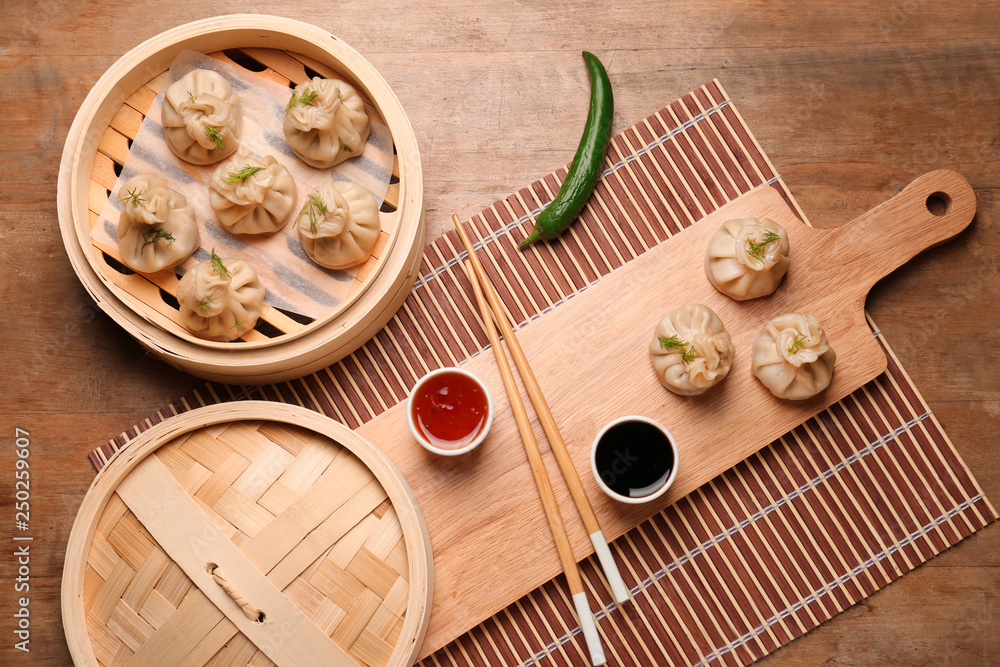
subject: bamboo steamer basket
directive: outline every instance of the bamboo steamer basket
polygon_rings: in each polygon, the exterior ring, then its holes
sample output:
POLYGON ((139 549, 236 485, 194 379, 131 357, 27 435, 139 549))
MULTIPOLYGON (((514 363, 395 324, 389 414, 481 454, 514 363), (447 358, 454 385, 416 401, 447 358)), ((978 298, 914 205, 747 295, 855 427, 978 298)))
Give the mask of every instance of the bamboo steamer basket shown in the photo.
POLYGON ((408 666, 414 662, 426 632, 432 602, 433 572, 430 538, 416 500, 400 473, 376 447, 338 422, 300 407, 260 401, 246 401, 191 410, 148 429, 99 473, 83 501, 69 538, 62 587, 63 622, 71 654, 76 665, 254 664, 408 666))
POLYGON ((58 179, 58 213, 64 244, 77 276, 98 305, 157 358, 199 377, 227 383, 260 384, 300 377, 336 362, 372 337, 402 305, 417 277, 424 241, 422 170, 415 135, 400 103, 383 78, 364 58, 337 38, 315 26, 282 17, 249 14, 216 17, 187 24, 153 37, 119 59, 97 82, 82 105, 67 136, 58 179), (392 135, 394 151, 393 177, 380 214, 383 232, 371 259, 358 270, 349 298, 312 322, 267 306, 256 329, 234 342, 206 341, 195 336, 180 323, 175 299, 178 276, 171 270, 139 275, 121 267, 112 249, 94 247, 89 234, 117 179, 116 172, 127 156, 130 142, 174 58, 185 49, 261 65, 263 75, 284 82, 299 83, 314 74, 345 79, 379 112, 392 135))

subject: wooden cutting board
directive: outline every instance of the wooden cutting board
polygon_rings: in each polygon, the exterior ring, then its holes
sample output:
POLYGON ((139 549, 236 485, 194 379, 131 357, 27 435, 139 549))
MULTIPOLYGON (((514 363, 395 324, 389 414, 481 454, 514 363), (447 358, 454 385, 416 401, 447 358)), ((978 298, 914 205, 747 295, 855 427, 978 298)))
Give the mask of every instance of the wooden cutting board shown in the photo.
MULTIPOLYGON (((866 324, 863 308, 867 292, 877 281, 919 253, 957 234, 969 224, 975 212, 975 195, 961 175, 939 170, 918 178, 894 198, 835 230, 815 229, 802 224, 776 190, 765 186, 746 194, 649 251, 517 332, 551 407, 608 538, 615 538, 879 375, 887 360, 866 324), (601 425, 624 414, 644 414, 669 427, 680 445, 679 473, 669 493, 654 503, 638 506, 616 504, 600 492, 589 471, 589 445, 601 425), (647 347, 659 318, 670 309, 689 303, 704 303, 718 313, 732 336, 737 356, 728 379, 701 397, 679 397, 662 388, 652 372, 647 347), (838 355, 831 387, 804 403, 778 400, 750 374, 751 341, 759 328, 770 318, 786 312, 810 312, 818 318, 838 355), (791 267, 775 295, 748 302, 735 302, 717 292, 705 277, 704 254, 710 237, 725 220, 744 217, 770 217, 787 229, 791 250, 791 267), (928 207, 940 202, 944 211, 928 207)), ((359 433, 381 447, 404 474, 420 503, 432 538, 436 584, 431 624, 420 655, 427 655, 560 572, 557 556, 492 355, 482 353, 463 365, 481 377, 490 389, 498 409, 490 436, 475 453, 453 459, 438 458, 419 447, 407 431, 404 403, 358 428, 359 433)), ((536 429, 578 561, 593 550, 536 421, 536 429)))

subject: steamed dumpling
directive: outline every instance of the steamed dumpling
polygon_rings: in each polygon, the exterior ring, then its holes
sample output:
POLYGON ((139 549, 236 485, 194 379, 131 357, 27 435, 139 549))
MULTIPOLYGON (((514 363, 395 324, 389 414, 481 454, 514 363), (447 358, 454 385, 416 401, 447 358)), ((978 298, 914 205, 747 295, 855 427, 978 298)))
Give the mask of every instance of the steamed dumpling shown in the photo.
POLYGON ((124 183, 119 190, 118 194, 122 207, 117 230, 119 249, 123 262, 133 270, 143 273, 151 273, 178 265, 199 247, 200 237, 193 210, 182 193, 171 188, 168 180, 156 174, 149 173, 135 176, 124 183))
POLYGON ((703 393, 726 377, 730 370, 734 355, 734 348, 730 337, 719 317, 707 306, 696 304, 679 307, 669 312, 659 321, 649 348, 652 364, 657 377, 663 386, 677 394, 686 395, 695 395, 703 393))
POLYGON ((283 227, 295 203, 296 185, 288 169, 269 155, 260 159, 250 156, 236 156, 216 167, 209 181, 209 202, 221 225, 233 234, 258 234, 274 232, 283 227))
POLYGON ((295 221, 303 247, 311 259, 319 265, 333 269, 343 269, 362 263, 368 259, 378 239, 381 227, 377 202, 371 194, 361 186, 351 182, 329 181, 316 188, 309 197, 295 221))
POLYGON ((328 168, 362 153, 370 128, 369 119, 362 99, 354 87, 342 80, 315 77, 295 87, 285 111, 283 126, 284 134, 294 153, 307 164, 319 168, 328 168))
POLYGON ((201 338, 218 341, 228 341, 238 338, 254 327, 259 317, 265 297, 265 291, 254 270, 246 261, 239 259, 223 260, 213 252, 211 258, 198 264, 184 274, 179 283, 177 296, 181 322, 201 338))
POLYGON ((778 287, 787 270, 789 263, 789 245, 786 230, 770 219, 745 218, 726 221, 710 240, 705 259, 706 271, 711 282, 722 293, 736 300, 741 301, 769 295, 778 287))
POLYGON ((230 84, 223 76, 211 70, 196 69, 189 72, 168 87, 164 95, 161 118, 167 145, 179 158, 193 164, 202 165, 214 163, 231 155, 238 147, 242 114, 240 100, 230 84))
POLYGON ((810 314, 797 314, 793 313, 779 316, 771 320, 759 331, 754 339, 752 357, 752 373, 778 398, 797 400, 807 399, 826 389, 832 379, 832 371, 836 356, 816 318, 810 314))

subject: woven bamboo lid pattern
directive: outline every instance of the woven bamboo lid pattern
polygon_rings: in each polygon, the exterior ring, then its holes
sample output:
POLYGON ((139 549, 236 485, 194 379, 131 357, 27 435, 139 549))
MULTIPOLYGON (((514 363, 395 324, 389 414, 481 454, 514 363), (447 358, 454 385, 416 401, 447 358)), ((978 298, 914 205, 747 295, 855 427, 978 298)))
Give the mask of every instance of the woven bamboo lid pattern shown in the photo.
POLYGON ((70 650, 77 665, 271 665, 412 665, 429 622, 433 570, 429 537, 415 499, 398 471, 374 446, 339 423, 299 407, 250 401, 199 409, 174 417, 149 430, 99 474, 82 505, 69 540, 63 582, 63 618, 70 650))

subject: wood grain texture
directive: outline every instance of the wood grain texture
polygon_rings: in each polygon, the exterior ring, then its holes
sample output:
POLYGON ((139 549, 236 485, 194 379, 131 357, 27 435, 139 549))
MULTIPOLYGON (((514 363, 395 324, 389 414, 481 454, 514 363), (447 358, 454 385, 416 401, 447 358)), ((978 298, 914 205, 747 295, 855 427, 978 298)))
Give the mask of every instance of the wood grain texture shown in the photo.
MULTIPOLYGON (((594 50, 606 64, 616 92, 616 132, 716 75, 721 78, 760 142, 814 224, 835 227, 886 199, 922 172, 941 167, 959 170, 976 189, 980 211, 969 229, 931 253, 916 258, 874 287, 866 305, 988 495, 1000 498, 1000 465, 995 454, 1000 406, 995 308, 1000 292, 1000 133, 994 112, 1000 103, 1000 16, 992 2, 894 2, 878 7, 858 2, 780 3, 697 1, 667 7, 654 2, 511 4, 484 9, 480 3, 441 0, 403 7, 390 2, 342 3, 334 18, 327 3, 307 0, 283 4, 281 13, 325 27, 352 45, 379 70, 399 97, 417 135, 424 171, 428 241, 448 230, 452 211, 467 214, 569 161, 583 123, 588 90, 579 50, 594 50)), ((85 94, 108 66, 138 42, 183 22, 232 10, 225 2, 132 3, 112 13, 100 2, 58 3, 40 16, 29 2, 1 1, 0 70, 6 93, 0 208, 0 293, 8 314, 0 324, 3 423, 9 434, 16 425, 32 432, 32 653, 24 656, 4 642, 0 659, 17 664, 62 665, 69 661, 59 615, 58 581, 72 517, 94 475, 84 460, 87 450, 202 383, 146 356, 138 345, 90 303, 64 255, 54 208, 54 184, 64 137, 85 94)), ((1000 660, 998 577, 1000 529, 993 525, 769 657, 761 664, 992 664, 1000 660)), ((14 454, 9 442, 0 449, 0 468, 8 480, 14 454)), ((15 577, 13 561, 6 555, 0 573, 7 583, 15 577)), ((7 585, 0 596, 4 609, 13 609, 15 594, 7 585)), ((12 483, 1 484, 4 507, 13 505, 12 483)))
MULTIPOLYGON (((543 317, 525 324, 517 333, 568 443, 576 470, 589 469, 588 443, 606 422, 625 414, 642 414, 664 423, 677 440, 680 454, 678 476, 666 496, 645 505, 629 506, 609 501, 589 474, 583 482, 610 540, 694 490, 881 373, 887 361, 865 320, 862 305, 867 288, 894 266, 890 248, 899 263, 919 249, 956 233, 970 221, 974 204, 970 189, 953 172, 935 172, 922 177, 892 200, 837 230, 816 230, 800 222, 775 189, 765 186, 751 191, 625 265, 543 317), (676 396, 661 387, 649 368, 648 345, 657 321, 667 310, 689 303, 704 303, 717 312, 726 325, 738 352, 733 370, 717 388, 698 398, 676 396), (832 386, 809 401, 779 402, 750 373, 747 356, 754 334, 771 316, 796 311, 815 313, 838 353, 832 386), (726 219, 768 216, 787 229, 795 265, 772 297, 739 303, 719 294, 703 276, 703 253, 709 239, 726 219), (953 211, 939 222, 924 206, 927 194, 941 190, 954 193, 953 211), (864 261, 864 248, 882 243, 886 248, 877 261, 864 261), (853 267, 847 276, 829 256, 840 252, 853 267), (875 238, 889 228, 891 240, 875 238)), ((457 462, 461 477, 409 446, 402 403, 360 426, 357 432, 382 445, 423 499, 423 509, 435 539, 435 569, 439 586, 426 648, 432 651, 559 573, 556 555, 538 517, 556 501, 539 503, 531 479, 537 463, 524 467, 517 434, 523 428, 517 411, 498 410, 489 436, 468 460, 457 462), (492 596, 476 598, 476 590, 491 589, 492 596), (464 604, 449 603, 453 596, 464 604)), ((462 365, 484 381, 494 396, 503 396, 507 383, 492 354, 482 354, 462 365)), ((574 553, 587 553, 587 532, 577 517, 565 509, 574 553)), ((560 508, 570 506, 562 483, 557 494, 560 508)), ((553 527, 558 539, 563 526, 553 527)))

